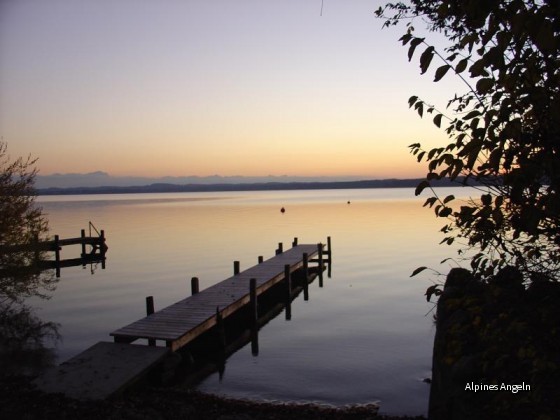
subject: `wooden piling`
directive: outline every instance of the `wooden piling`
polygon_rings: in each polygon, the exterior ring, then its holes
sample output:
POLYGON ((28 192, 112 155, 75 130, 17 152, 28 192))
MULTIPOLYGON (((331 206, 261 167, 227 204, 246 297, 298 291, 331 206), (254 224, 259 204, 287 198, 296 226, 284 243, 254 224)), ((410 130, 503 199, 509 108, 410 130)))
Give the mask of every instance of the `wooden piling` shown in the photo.
POLYGON ((251 351, 253 356, 255 356, 255 357, 259 355, 259 351, 258 330, 258 326, 255 326, 251 328, 251 351))
POLYGON ((282 253, 283 253, 283 244, 281 241, 278 245, 278 247, 275 254, 278 255, 282 253))
POLYGON ((250 282, 250 314, 252 326, 254 327, 257 325, 258 317, 258 307, 257 298, 256 283, 256 279, 251 277, 250 282))
POLYGON ((318 272, 319 280, 319 286, 323 288, 323 270, 324 266, 323 259, 323 245, 324 244, 320 243, 317 245, 318 249, 318 266, 319 274, 318 272))
POLYGON ((298 245, 298 239, 299 238, 295 237, 292 243, 293 248, 294 247, 298 245))
POLYGON ((264 259, 263 256, 258 256, 258 264, 259 264, 263 263, 264 259))
POLYGON ((55 260, 56 278, 60 277, 60 242, 59 235, 55 235, 54 238, 54 242, 55 260))
POLYGON ((222 315, 220 312, 219 307, 216 307, 216 324, 217 334, 218 344, 220 348, 221 351, 225 352, 226 346, 226 342, 225 327, 222 315))
POLYGON ((234 275, 238 275, 240 272, 240 262, 238 261, 234 261, 234 275))
POLYGON ((146 297, 146 310, 147 316, 148 316, 154 313, 154 301, 153 296, 150 296, 146 297))
POLYGON ((104 257, 107 250, 105 235, 105 233, 103 229, 101 230, 100 231, 100 237, 101 241, 100 250, 100 255, 104 257))
POLYGON ((327 274, 329 278, 331 278, 332 270, 332 251, 331 238, 329 235, 327 238, 328 250, 327 248, 328 258, 328 270, 327 274))
POLYGON ((81 255, 83 259, 86 255, 86 246, 85 239, 86 235, 85 233, 85 229, 81 229, 81 240, 82 238, 81 247, 81 255))
POLYGON ((309 262, 308 253, 303 253, 303 278, 304 300, 307 301, 309 300, 309 283, 308 264, 309 262))
MULTIPOLYGON (((147 316, 148 316, 154 313, 155 309, 154 308, 154 301, 153 296, 150 296, 146 297, 146 312, 147 316)), ((154 339, 148 339, 148 345, 151 346, 155 346, 156 344, 156 340, 154 339)))
POLYGON ((198 277, 192 277, 191 280, 191 295, 195 295, 195 294, 199 293, 199 281, 198 277))
POLYGON ((291 318, 291 299, 292 295, 291 290, 291 279, 290 266, 291 265, 287 264, 284 267, 284 278, 286 294, 286 320, 290 320, 291 318))

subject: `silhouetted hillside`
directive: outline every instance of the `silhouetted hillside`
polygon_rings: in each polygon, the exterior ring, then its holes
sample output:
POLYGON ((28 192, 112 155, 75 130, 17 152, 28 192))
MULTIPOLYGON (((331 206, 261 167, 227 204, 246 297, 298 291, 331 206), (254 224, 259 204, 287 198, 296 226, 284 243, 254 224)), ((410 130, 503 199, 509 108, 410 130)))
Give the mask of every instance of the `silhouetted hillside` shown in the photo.
MULTIPOLYGON (((242 183, 228 184, 224 183, 210 184, 186 184, 182 185, 165 183, 159 183, 141 186, 133 186, 121 187, 111 186, 89 187, 45 188, 37 189, 40 195, 90 194, 117 194, 140 193, 185 192, 207 192, 230 191, 255 191, 278 190, 306 190, 329 189, 354 189, 377 188, 414 188, 422 179, 387 179, 385 180, 373 180, 330 182, 278 182, 256 183, 242 183)), ((433 181, 433 186, 459 186, 460 182, 453 182, 447 180, 433 181)))

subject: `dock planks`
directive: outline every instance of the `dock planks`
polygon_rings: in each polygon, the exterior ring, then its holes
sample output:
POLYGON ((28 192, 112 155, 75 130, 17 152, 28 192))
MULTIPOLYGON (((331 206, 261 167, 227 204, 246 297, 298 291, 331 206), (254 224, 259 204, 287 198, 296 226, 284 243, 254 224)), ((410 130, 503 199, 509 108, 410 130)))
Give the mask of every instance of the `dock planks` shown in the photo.
POLYGON ((168 353, 169 349, 158 347, 152 347, 140 345, 105 342, 98 343, 64 363, 45 372, 34 381, 35 385, 44 392, 51 393, 62 393, 69 397, 80 400, 96 400, 106 398, 120 391, 130 384, 136 381, 152 367, 163 360, 168 353))
POLYGON ((117 343, 130 343, 138 339, 161 340, 165 341, 167 347, 174 351, 185 345, 204 332, 216 325, 217 321, 217 310, 223 319, 249 303, 250 299, 250 279, 255 278, 257 296, 285 278, 285 266, 290 266, 290 274, 303 266, 303 254, 307 254, 309 259, 318 255, 322 245, 312 244, 313 245, 301 244, 293 247, 263 262, 224 280, 204 290, 126 326, 114 331, 110 334, 117 343))

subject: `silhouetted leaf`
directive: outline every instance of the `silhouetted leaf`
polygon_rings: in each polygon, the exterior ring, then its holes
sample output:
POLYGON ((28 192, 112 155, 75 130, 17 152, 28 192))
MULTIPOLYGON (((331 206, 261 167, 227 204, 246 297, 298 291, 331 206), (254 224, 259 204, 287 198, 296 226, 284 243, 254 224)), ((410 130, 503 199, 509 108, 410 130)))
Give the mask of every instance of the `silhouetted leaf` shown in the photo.
POLYGON ((456 67, 455 66, 455 71, 458 75, 459 74, 465 70, 467 66, 469 58, 465 58, 458 62, 458 63, 456 67))
POLYGON ((421 266, 423 267, 419 267, 414 270, 410 276, 411 277, 415 276, 426 269, 428 268, 425 266, 421 266))
POLYGON ((454 195, 448 195, 443 201, 444 205, 445 204, 455 199, 454 195))
POLYGON ((441 121, 443 116, 442 114, 438 114, 434 117, 433 121, 435 125, 439 128, 441 127, 441 121))
POLYGON ((421 194, 424 189, 430 186, 430 184, 426 179, 419 184, 418 185, 415 190, 415 195, 417 196, 421 194))
POLYGON ((449 70, 452 67, 449 65, 445 65, 440 67, 436 70, 435 75, 434 82, 437 82, 442 79, 449 70))
POLYGON ((431 285, 426 291, 425 295, 427 299, 428 303, 433 295, 437 296, 441 295, 442 292, 440 288, 440 285, 431 285))
POLYGON ((423 102, 417 102, 415 106, 415 108, 420 116, 421 118, 423 115, 423 102))
POLYGON ((445 207, 441 209, 438 214, 439 217, 447 217, 452 214, 452 209, 449 207, 445 207))
POLYGON ((420 58, 420 63, 421 73, 424 74, 428 69, 433 58, 435 48, 433 46, 429 46, 422 54, 420 58))
POLYGON ((413 38, 410 43, 410 46, 408 52, 408 59, 410 62, 412 58, 415 51, 416 47, 424 41, 424 38, 413 38))

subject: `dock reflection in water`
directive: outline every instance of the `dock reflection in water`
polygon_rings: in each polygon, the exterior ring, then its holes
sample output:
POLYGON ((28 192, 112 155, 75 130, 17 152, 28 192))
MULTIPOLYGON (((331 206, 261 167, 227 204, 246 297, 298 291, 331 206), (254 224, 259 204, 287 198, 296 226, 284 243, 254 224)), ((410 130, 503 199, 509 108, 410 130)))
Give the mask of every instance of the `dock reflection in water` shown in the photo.
POLYGON ((292 320, 292 302, 302 295, 305 302, 309 300, 309 285, 317 282, 321 288, 324 284, 323 271, 330 272, 331 263, 323 265, 323 270, 318 267, 310 268, 308 280, 306 282, 303 268, 291 274, 291 286, 288 291, 285 282, 278 283, 259 296, 256 323, 254 321, 253 308, 248 305, 226 318, 223 322, 199 337, 177 352, 180 358, 176 358, 177 366, 167 370, 159 377, 164 383, 191 387, 199 383, 211 375, 217 373, 220 381, 225 377, 227 359, 237 352, 250 345, 250 350, 253 357, 258 357, 261 351, 259 344, 259 331, 271 321, 283 313, 287 322, 292 320))

